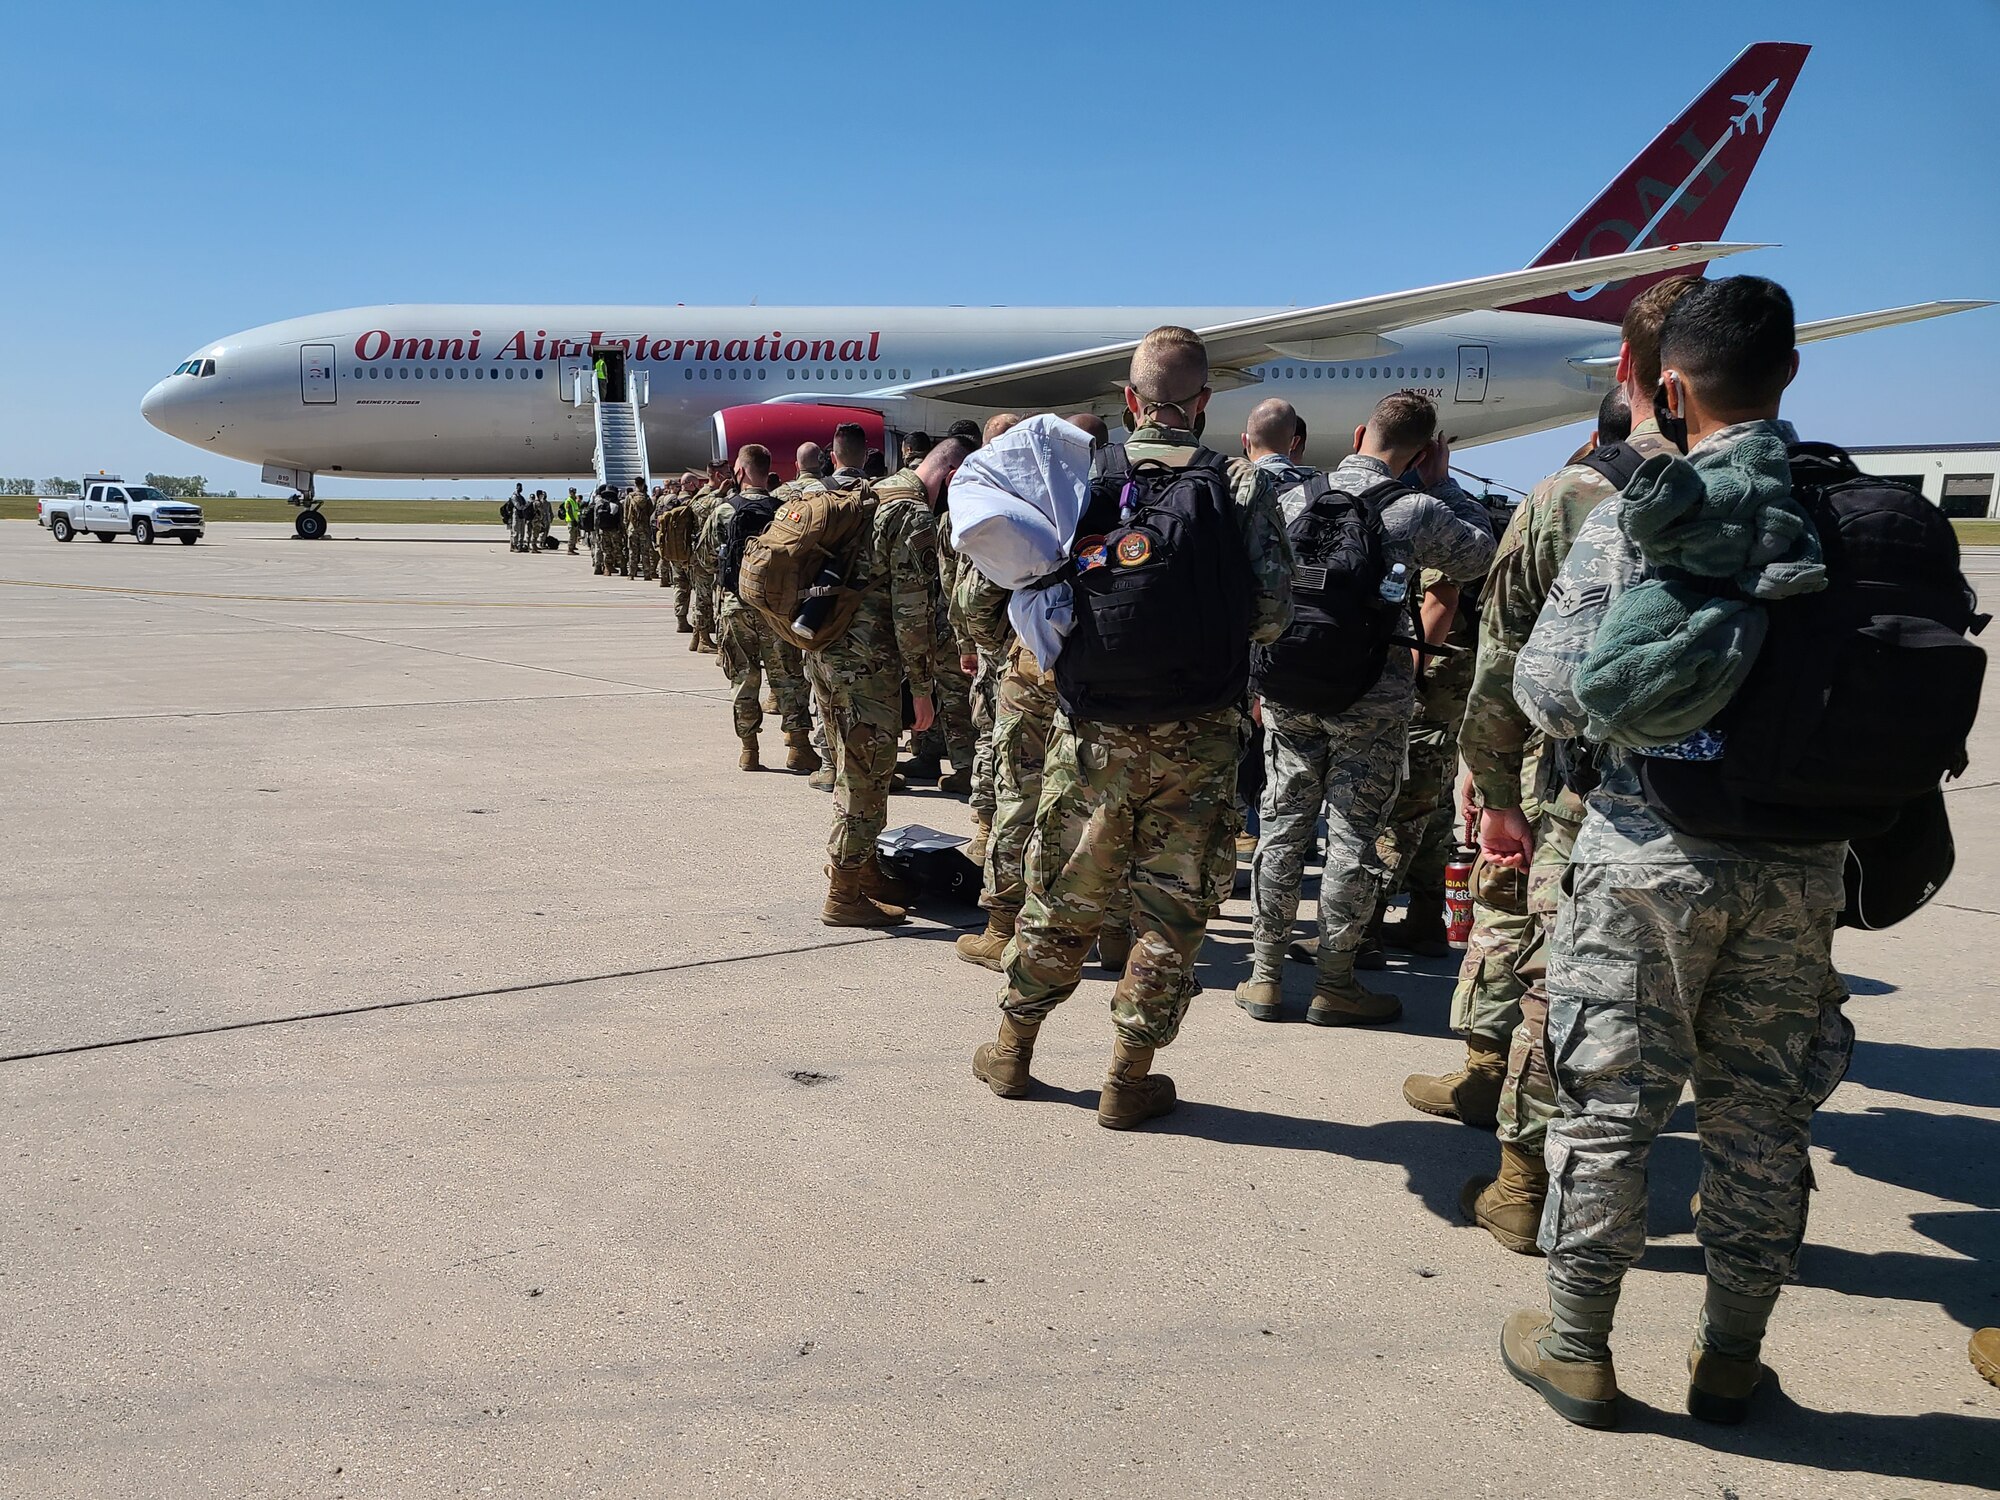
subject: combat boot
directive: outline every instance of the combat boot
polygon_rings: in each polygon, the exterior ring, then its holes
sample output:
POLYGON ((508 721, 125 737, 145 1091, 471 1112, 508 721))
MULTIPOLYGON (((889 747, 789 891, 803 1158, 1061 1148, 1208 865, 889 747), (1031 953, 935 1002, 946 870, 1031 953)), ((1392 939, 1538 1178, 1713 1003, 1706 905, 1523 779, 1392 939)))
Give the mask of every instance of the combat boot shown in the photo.
POLYGON ((1003 1012, 996 1041, 979 1045, 973 1057, 973 1076, 986 1084, 1001 1098, 1021 1098, 1028 1093, 1033 1083, 1030 1073, 1033 1047, 1041 1023, 1022 1023, 1009 1013, 1003 1012))
POLYGON ((942 757, 934 754, 918 752, 900 764, 896 773, 907 785, 921 783, 937 783, 942 773, 943 764, 942 757))
POLYGON ((821 761, 818 769, 810 774, 808 784, 811 788, 823 792, 833 792, 835 785, 835 774, 831 763, 821 761))
POLYGON ((1739 1425, 1747 1414, 1751 1399, 1762 1380, 1765 1368, 1759 1359, 1734 1359, 1705 1348, 1697 1341, 1690 1349, 1688 1362, 1690 1383, 1687 1395, 1687 1411, 1697 1419, 1722 1425, 1739 1425))
POLYGON ((1556 1357, 1543 1346, 1554 1332, 1549 1316, 1533 1309, 1510 1314, 1503 1326, 1500 1346, 1504 1365, 1520 1381, 1538 1392, 1555 1411, 1575 1424, 1605 1429, 1617 1425, 1620 1396, 1613 1363, 1608 1355, 1602 1360, 1571 1360, 1556 1357))
POLYGON ((786 734, 787 751, 785 767, 788 771, 810 773, 820 771, 822 764, 821 759, 812 747, 809 734, 803 731, 791 731, 786 734))
POLYGON ((975 833, 963 852, 967 858, 983 870, 990 851, 992 827, 992 817, 990 812, 975 808, 973 814, 975 833))
POLYGON ((1252 1019, 1269 1022, 1282 1019, 1282 984, 1278 981, 1253 980, 1241 982, 1235 990, 1235 1001, 1252 1019))
POLYGON ((1459 1071, 1445 1075, 1413 1075, 1406 1079, 1403 1089, 1405 1100, 1414 1108, 1432 1115, 1455 1119, 1486 1130, 1497 1125, 1497 1107, 1507 1071, 1507 1044, 1475 1033, 1466 1037, 1466 1061, 1459 1071))
POLYGON ((691 638, 688 649, 691 653, 698 653, 704 650, 703 641, 704 637, 702 633, 694 630, 690 627, 691 638))
POLYGON ((1325 1026, 1379 1025, 1398 1020, 1403 1012, 1400 1000, 1368 989, 1353 976, 1357 962, 1354 955, 1329 956, 1323 948, 1319 955, 1319 972, 1306 1017, 1310 1024, 1325 1026))
POLYGON ((745 771, 757 771, 762 769, 758 736, 754 734, 740 735, 741 751, 739 757, 739 769, 745 771))
POLYGON ((1499 1175, 1493 1178, 1481 1176, 1470 1179, 1461 1190, 1460 1206, 1468 1221, 1487 1230, 1505 1249, 1526 1256, 1541 1255, 1536 1239, 1548 1188, 1548 1173, 1541 1155, 1511 1142, 1502 1142, 1499 1175))
POLYGON ((694 649, 705 654, 716 654, 718 649, 716 642, 708 631, 696 631, 694 649))
POLYGON ((961 959, 996 972, 1003 971, 1003 953, 1016 928, 1016 914, 995 911, 989 913, 985 930, 978 934, 965 934, 955 940, 955 949, 961 959))
POLYGON ((1443 898, 1439 895, 1420 895, 1413 892, 1409 899, 1404 920, 1394 928, 1383 928, 1389 946, 1421 957, 1444 957, 1451 952, 1444 916, 1443 898))
POLYGON ((972 773, 968 770, 954 770, 938 778, 937 784, 938 790, 951 795, 960 796, 969 794, 972 786, 972 773))
POLYGON ((1134 942, 1133 932, 1129 924, 1107 924, 1101 927, 1095 944, 1099 966, 1107 970, 1122 974, 1129 960, 1134 942))
POLYGON ((2000 1327, 1978 1329, 1971 1337, 1968 1347, 1969 1358, 1976 1371, 1990 1383, 2000 1387, 2000 1327))
POLYGON ((870 899, 861 888, 865 867, 829 865, 829 893, 822 912, 822 924, 837 927, 880 928, 898 925, 908 919, 904 908, 870 899))
POLYGON ((1133 1044, 1120 1037, 1114 1044, 1113 1057, 1101 1092, 1098 1119, 1101 1127, 1126 1131, 1173 1111, 1178 1099, 1171 1077, 1149 1073, 1155 1048, 1133 1044))
POLYGON ((921 892, 919 887, 890 873, 882 864, 878 857, 868 859, 861 867, 861 889, 864 895, 884 905, 906 908, 913 904, 921 892))
POLYGON ((693 634, 693 627, 686 617, 677 617, 676 626, 676 633, 683 634, 693 634))

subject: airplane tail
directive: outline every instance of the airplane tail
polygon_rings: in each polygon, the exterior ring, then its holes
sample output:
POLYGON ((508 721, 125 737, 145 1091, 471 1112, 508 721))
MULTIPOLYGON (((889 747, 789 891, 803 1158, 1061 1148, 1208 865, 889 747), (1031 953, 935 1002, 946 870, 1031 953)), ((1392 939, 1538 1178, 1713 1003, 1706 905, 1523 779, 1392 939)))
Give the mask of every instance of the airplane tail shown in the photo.
MULTIPOLYGON (((1679 242, 1722 240, 1731 215, 1810 50, 1803 44, 1760 42, 1747 47, 1709 87, 1666 127, 1530 265, 1533 269, 1586 257, 1679 242)), ((1700 266, 1538 298, 1510 309, 1616 324, 1639 293, 1670 274, 1700 274, 1700 266)))

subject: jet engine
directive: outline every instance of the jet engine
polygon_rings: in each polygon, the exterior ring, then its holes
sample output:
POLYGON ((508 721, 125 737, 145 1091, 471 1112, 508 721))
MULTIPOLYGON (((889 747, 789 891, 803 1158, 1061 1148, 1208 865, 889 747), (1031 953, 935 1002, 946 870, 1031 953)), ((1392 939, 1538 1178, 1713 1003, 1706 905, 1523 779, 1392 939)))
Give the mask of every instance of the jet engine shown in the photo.
POLYGON ((849 421, 861 425, 871 449, 884 452, 885 459, 893 468, 897 459, 894 442, 901 436, 888 427, 883 414, 873 410, 827 405, 774 403, 736 406, 717 411, 712 417, 712 456, 718 462, 731 462, 744 445, 755 442, 770 450, 775 477, 786 480, 796 477, 796 451, 800 445, 809 442, 830 446, 836 427, 849 421))

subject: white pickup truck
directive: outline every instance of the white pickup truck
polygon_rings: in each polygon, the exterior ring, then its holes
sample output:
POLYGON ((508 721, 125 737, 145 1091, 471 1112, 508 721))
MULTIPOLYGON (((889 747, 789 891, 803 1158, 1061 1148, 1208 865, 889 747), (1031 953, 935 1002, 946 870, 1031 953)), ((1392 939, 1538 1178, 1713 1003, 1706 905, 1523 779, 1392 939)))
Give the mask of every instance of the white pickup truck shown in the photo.
POLYGON ((44 499, 39 502, 38 523, 48 528, 58 542, 67 542, 86 531, 102 542, 113 542, 118 535, 129 534, 139 543, 150 544, 159 536, 176 536, 185 545, 194 545, 205 532, 203 513, 198 505, 175 499, 153 487, 126 483, 119 476, 101 473, 84 477, 78 495, 44 499))

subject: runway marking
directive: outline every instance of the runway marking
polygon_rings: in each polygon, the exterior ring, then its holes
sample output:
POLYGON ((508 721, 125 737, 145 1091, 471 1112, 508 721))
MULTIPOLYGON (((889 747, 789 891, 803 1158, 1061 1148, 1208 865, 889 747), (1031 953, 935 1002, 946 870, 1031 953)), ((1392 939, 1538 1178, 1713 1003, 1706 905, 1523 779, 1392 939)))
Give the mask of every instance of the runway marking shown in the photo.
POLYGON ((287 602, 410 607, 553 610, 585 609, 598 610, 663 610, 669 601, 615 601, 566 603, 534 601, 451 600, 349 596, 310 596, 271 594, 238 594, 158 589, 0 578, 0 585, 59 590, 93 592, 142 597, 199 599, 239 602, 287 602))
POLYGON ((404 1009, 453 1001, 492 998, 626 979, 646 977, 763 959, 822 953, 849 947, 921 937, 932 931, 971 930, 985 923, 984 913, 977 924, 938 923, 896 931, 878 931, 826 942, 697 959, 636 969, 508 985, 468 991, 366 1003, 274 1017, 268 1017, 0 1054, 0 1063, 20 1062, 167 1041, 404 1009))

